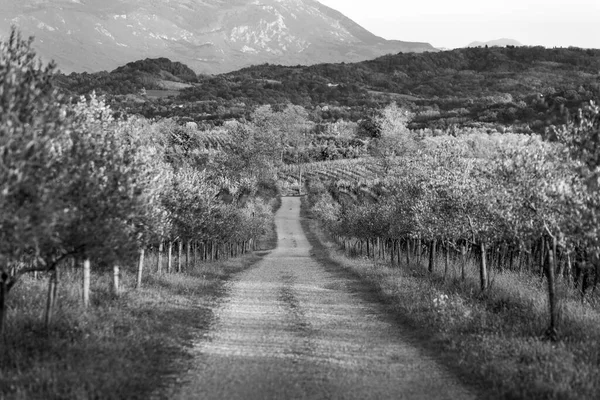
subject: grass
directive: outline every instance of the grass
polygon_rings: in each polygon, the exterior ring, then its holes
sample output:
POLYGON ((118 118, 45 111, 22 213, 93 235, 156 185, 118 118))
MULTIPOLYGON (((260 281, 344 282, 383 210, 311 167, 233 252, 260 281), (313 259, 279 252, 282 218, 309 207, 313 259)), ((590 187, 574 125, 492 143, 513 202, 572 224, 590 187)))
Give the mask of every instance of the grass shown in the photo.
POLYGON ((316 220, 305 219, 305 225, 319 241, 328 259, 373 286, 382 300, 388 304, 399 321, 416 332, 437 351, 440 361, 453 371, 484 389, 485 397, 507 399, 600 399, 600 311, 587 304, 582 304, 576 292, 562 285, 560 289, 561 304, 560 325, 561 340, 557 342, 543 341, 543 334, 548 323, 548 317, 545 284, 539 277, 511 272, 493 273, 493 287, 483 295, 478 289, 478 271, 472 263, 467 266, 467 278, 464 282, 451 276, 443 280, 443 260, 438 260, 438 270, 432 275, 426 272, 426 265, 396 266, 370 259, 349 257, 321 231, 316 220))
MULTIPOLYGON (((249 267, 261 258, 261 252, 226 261, 200 264, 185 274, 146 274, 142 289, 135 291, 135 271, 124 271, 122 279, 123 293, 117 298, 110 291, 111 276, 110 272, 92 271, 91 306, 85 311, 81 305, 80 270, 75 270, 63 273, 60 280, 58 307, 55 319, 48 330, 43 326, 43 315, 48 279, 26 277, 14 288, 9 298, 9 312, 5 335, 0 340, 0 399, 87 399, 91 398, 114 399, 144 399, 162 393, 177 380, 179 372, 185 369, 190 360, 187 349, 198 334, 209 329, 212 319, 212 307, 222 293, 222 283, 233 274, 249 267)), ((147 270, 151 270, 156 260, 151 256, 146 260, 147 270)), ((265 244, 273 243, 273 233, 265 244)))

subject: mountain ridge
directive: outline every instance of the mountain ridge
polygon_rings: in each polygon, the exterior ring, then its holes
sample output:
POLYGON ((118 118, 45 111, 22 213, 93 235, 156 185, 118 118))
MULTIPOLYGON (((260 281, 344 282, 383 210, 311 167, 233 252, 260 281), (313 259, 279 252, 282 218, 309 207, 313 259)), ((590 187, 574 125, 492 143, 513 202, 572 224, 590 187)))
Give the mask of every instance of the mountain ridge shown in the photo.
POLYGON ((55 59, 63 72, 79 71, 94 72, 112 69, 138 59, 165 57, 187 64, 198 73, 212 74, 233 71, 250 65, 272 63, 291 65, 330 62, 356 62, 391 53, 437 51, 431 44, 384 39, 368 31, 341 13, 313 0, 54 0, 5 0, 0 8, 0 35, 8 33, 11 25, 16 25, 26 36, 33 35, 37 38, 33 45, 44 59, 55 59))

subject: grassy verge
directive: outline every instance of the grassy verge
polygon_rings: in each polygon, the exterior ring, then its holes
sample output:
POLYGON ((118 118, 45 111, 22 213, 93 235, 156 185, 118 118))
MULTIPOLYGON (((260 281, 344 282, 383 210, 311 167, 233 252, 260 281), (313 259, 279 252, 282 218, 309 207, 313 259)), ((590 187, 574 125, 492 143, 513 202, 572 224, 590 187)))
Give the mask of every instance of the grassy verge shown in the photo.
MULTIPOLYGON (((160 392, 177 380, 178 373, 186 368, 189 357, 186 348, 198 333, 211 327, 212 307, 222 293, 222 283, 232 274, 247 268, 261 258, 259 253, 226 261, 199 265, 185 274, 150 274, 145 277, 142 290, 134 290, 134 274, 126 272, 123 278, 124 292, 118 299, 109 292, 110 274, 93 271, 91 307, 85 311, 81 306, 80 271, 64 273, 61 278, 57 314, 49 330, 44 329, 42 318, 46 294, 47 280, 27 277, 11 292, 7 329, 4 337, 0 341, 0 399, 86 399, 93 398, 112 399, 143 399, 160 392)), ((262 243, 264 249, 272 242, 272 238, 262 243)), ((148 259, 148 266, 155 261, 148 259)))
POLYGON ((439 359, 454 371, 483 388, 488 397, 510 399, 600 399, 600 311, 578 302, 576 294, 563 287, 561 291, 561 342, 553 343, 542 340, 542 334, 547 324, 547 306, 544 285, 540 278, 525 274, 507 273, 494 275, 492 290, 482 295, 477 289, 477 270, 472 264, 467 267, 467 279, 462 281, 451 276, 444 281, 441 270, 430 276, 424 266, 394 266, 369 259, 349 257, 323 233, 316 221, 310 219, 308 212, 304 209, 304 227, 313 238, 317 257, 324 257, 376 288, 380 298, 388 304, 399 321, 412 329, 439 352, 439 359))

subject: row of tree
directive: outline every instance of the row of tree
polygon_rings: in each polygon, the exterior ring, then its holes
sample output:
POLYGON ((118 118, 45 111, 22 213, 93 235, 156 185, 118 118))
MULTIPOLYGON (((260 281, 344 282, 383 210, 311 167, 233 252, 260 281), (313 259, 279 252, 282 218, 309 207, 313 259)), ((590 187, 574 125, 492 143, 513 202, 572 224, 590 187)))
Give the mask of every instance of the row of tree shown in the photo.
POLYGON ((171 121, 150 122, 142 118, 116 119, 104 100, 92 94, 72 102, 62 97, 52 85, 54 65, 44 65, 36 58, 29 41, 24 40, 14 30, 8 39, 0 43, 0 333, 6 316, 7 295, 23 275, 35 271, 45 271, 50 278, 46 322, 50 321, 54 303, 58 269, 65 264, 84 265, 84 302, 90 301, 85 285, 89 285, 90 267, 101 271, 131 265, 138 259, 138 286, 141 282, 144 252, 148 247, 183 246, 216 257, 223 253, 234 254, 248 250, 269 224, 272 210, 267 200, 256 195, 260 187, 269 184, 264 172, 268 167, 268 160, 261 164, 255 161, 248 170, 238 165, 225 154, 193 145, 196 131, 179 127, 171 121))
POLYGON ((437 252, 444 249, 446 262, 452 254, 461 256, 463 264, 468 256, 478 259, 481 291, 487 290, 490 281, 489 266, 501 269, 527 269, 543 273, 547 278, 550 309, 550 326, 547 334, 554 339, 557 335, 556 276, 562 276, 566 282, 579 287, 583 295, 593 279, 595 288, 600 278, 600 234, 597 223, 600 211, 599 172, 600 109, 592 103, 580 111, 578 117, 568 124, 551 130, 558 142, 545 142, 540 137, 511 134, 472 137, 468 135, 427 138, 418 140, 412 132, 401 128, 402 114, 390 107, 383 114, 382 149, 378 158, 382 173, 367 184, 349 181, 313 182, 311 186, 313 209, 333 232, 348 246, 353 243, 354 251, 364 251, 373 256, 373 248, 384 249, 392 260, 405 259, 409 264, 413 253, 419 260, 426 253, 430 272, 436 268, 437 252))

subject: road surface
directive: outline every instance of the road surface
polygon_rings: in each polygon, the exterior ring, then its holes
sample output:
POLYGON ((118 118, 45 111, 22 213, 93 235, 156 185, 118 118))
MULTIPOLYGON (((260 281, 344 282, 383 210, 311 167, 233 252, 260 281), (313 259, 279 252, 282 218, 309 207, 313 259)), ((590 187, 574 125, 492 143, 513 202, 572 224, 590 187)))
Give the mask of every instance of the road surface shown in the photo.
POLYGON ((215 322, 205 337, 199 338, 193 350, 194 366, 181 381, 173 398, 184 399, 469 399, 477 397, 451 374, 403 336, 401 329, 386 316, 379 305, 368 302, 352 291, 349 279, 329 272, 311 256, 311 248, 300 224, 300 198, 285 197, 276 216, 278 247, 253 268, 242 273, 230 282, 225 300, 215 310, 215 322))

